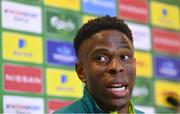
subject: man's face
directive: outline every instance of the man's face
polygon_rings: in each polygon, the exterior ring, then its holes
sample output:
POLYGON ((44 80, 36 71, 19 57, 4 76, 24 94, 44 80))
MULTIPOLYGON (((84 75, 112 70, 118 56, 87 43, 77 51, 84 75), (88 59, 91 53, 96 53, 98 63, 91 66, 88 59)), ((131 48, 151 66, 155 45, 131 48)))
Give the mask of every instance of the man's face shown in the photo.
POLYGON ((95 34, 90 38, 84 41, 80 48, 79 53, 79 62, 76 63, 76 70, 79 77, 87 86, 90 93, 96 101, 101 108, 107 111, 114 110, 122 110, 120 109, 128 105, 131 96, 135 81, 135 74, 136 76, 135 67, 134 50, 132 42, 128 39, 126 35, 116 30, 105 30, 95 34))

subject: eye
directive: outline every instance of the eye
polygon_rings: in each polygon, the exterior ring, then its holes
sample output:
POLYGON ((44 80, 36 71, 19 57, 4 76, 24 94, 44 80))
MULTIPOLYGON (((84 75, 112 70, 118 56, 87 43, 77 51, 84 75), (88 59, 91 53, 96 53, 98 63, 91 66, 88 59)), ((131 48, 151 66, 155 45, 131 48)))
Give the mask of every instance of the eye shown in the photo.
POLYGON ((96 57, 96 61, 103 63, 106 63, 109 59, 107 56, 101 55, 96 57))
POLYGON ((120 56, 120 59, 123 61, 127 62, 131 62, 132 58, 131 60, 131 56, 127 55, 124 55, 120 56))

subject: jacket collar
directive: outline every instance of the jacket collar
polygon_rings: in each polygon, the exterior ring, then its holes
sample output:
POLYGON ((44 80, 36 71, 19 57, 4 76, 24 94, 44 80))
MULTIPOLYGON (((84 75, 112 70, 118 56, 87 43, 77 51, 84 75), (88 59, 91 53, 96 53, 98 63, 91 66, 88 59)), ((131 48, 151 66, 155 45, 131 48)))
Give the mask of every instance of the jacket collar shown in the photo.
MULTIPOLYGON (((97 104, 96 102, 92 97, 89 92, 87 88, 87 86, 85 86, 84 89, 82 101, 85 105, 87 108, 86 107, 87 112, 91 113, 95 113, 93 112, 98 113, 105 113, 97 104)), ((134 114, 135 114, 135 110, 133 105, 130 99, 128 110, 129 113, 134 114)), ((118 112, 113 112, 111 113, 115 114, 118 112)))
POLYGON ((87 112, 92 113, 96 112, 97 113, 103 113, 105 112, 101 109, 99 107, 96 102, 92 97, 87 89, 86 85, 84 88, 83 96, 82 100, 84 104, 85 104, 87 108, 87 112))

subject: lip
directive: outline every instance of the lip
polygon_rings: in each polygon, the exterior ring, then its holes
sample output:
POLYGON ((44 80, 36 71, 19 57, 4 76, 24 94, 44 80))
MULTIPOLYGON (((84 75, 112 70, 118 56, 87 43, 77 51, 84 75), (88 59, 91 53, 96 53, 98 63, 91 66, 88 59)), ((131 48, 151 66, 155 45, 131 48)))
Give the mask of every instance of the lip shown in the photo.
POLYGON ((128 95, 129 93, 129 89, 127 81, 116 79, 117 80, 113 80, 108 83, 107 82, 106 88, 107 92, 111 95, 115 97, 124 97, 128 95), (116 87, 118 84, 120 86, 121 84, 121 87, 116 87))

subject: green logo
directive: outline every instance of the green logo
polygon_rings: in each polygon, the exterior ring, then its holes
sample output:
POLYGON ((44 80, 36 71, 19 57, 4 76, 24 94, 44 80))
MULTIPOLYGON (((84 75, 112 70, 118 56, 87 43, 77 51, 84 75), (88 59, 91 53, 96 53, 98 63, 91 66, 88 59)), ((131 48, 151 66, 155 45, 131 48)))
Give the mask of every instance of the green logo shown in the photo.
POLYGON ((71 40, 74 36, 80 24, 80 22, 81 22, 79 13, 75 12, 71 13, 73 12, 66 12, 62 10, 47 10, 46 13, 46 27, 45 29, 46 33, 52 37, 55 37, 67 40, 71 40))

